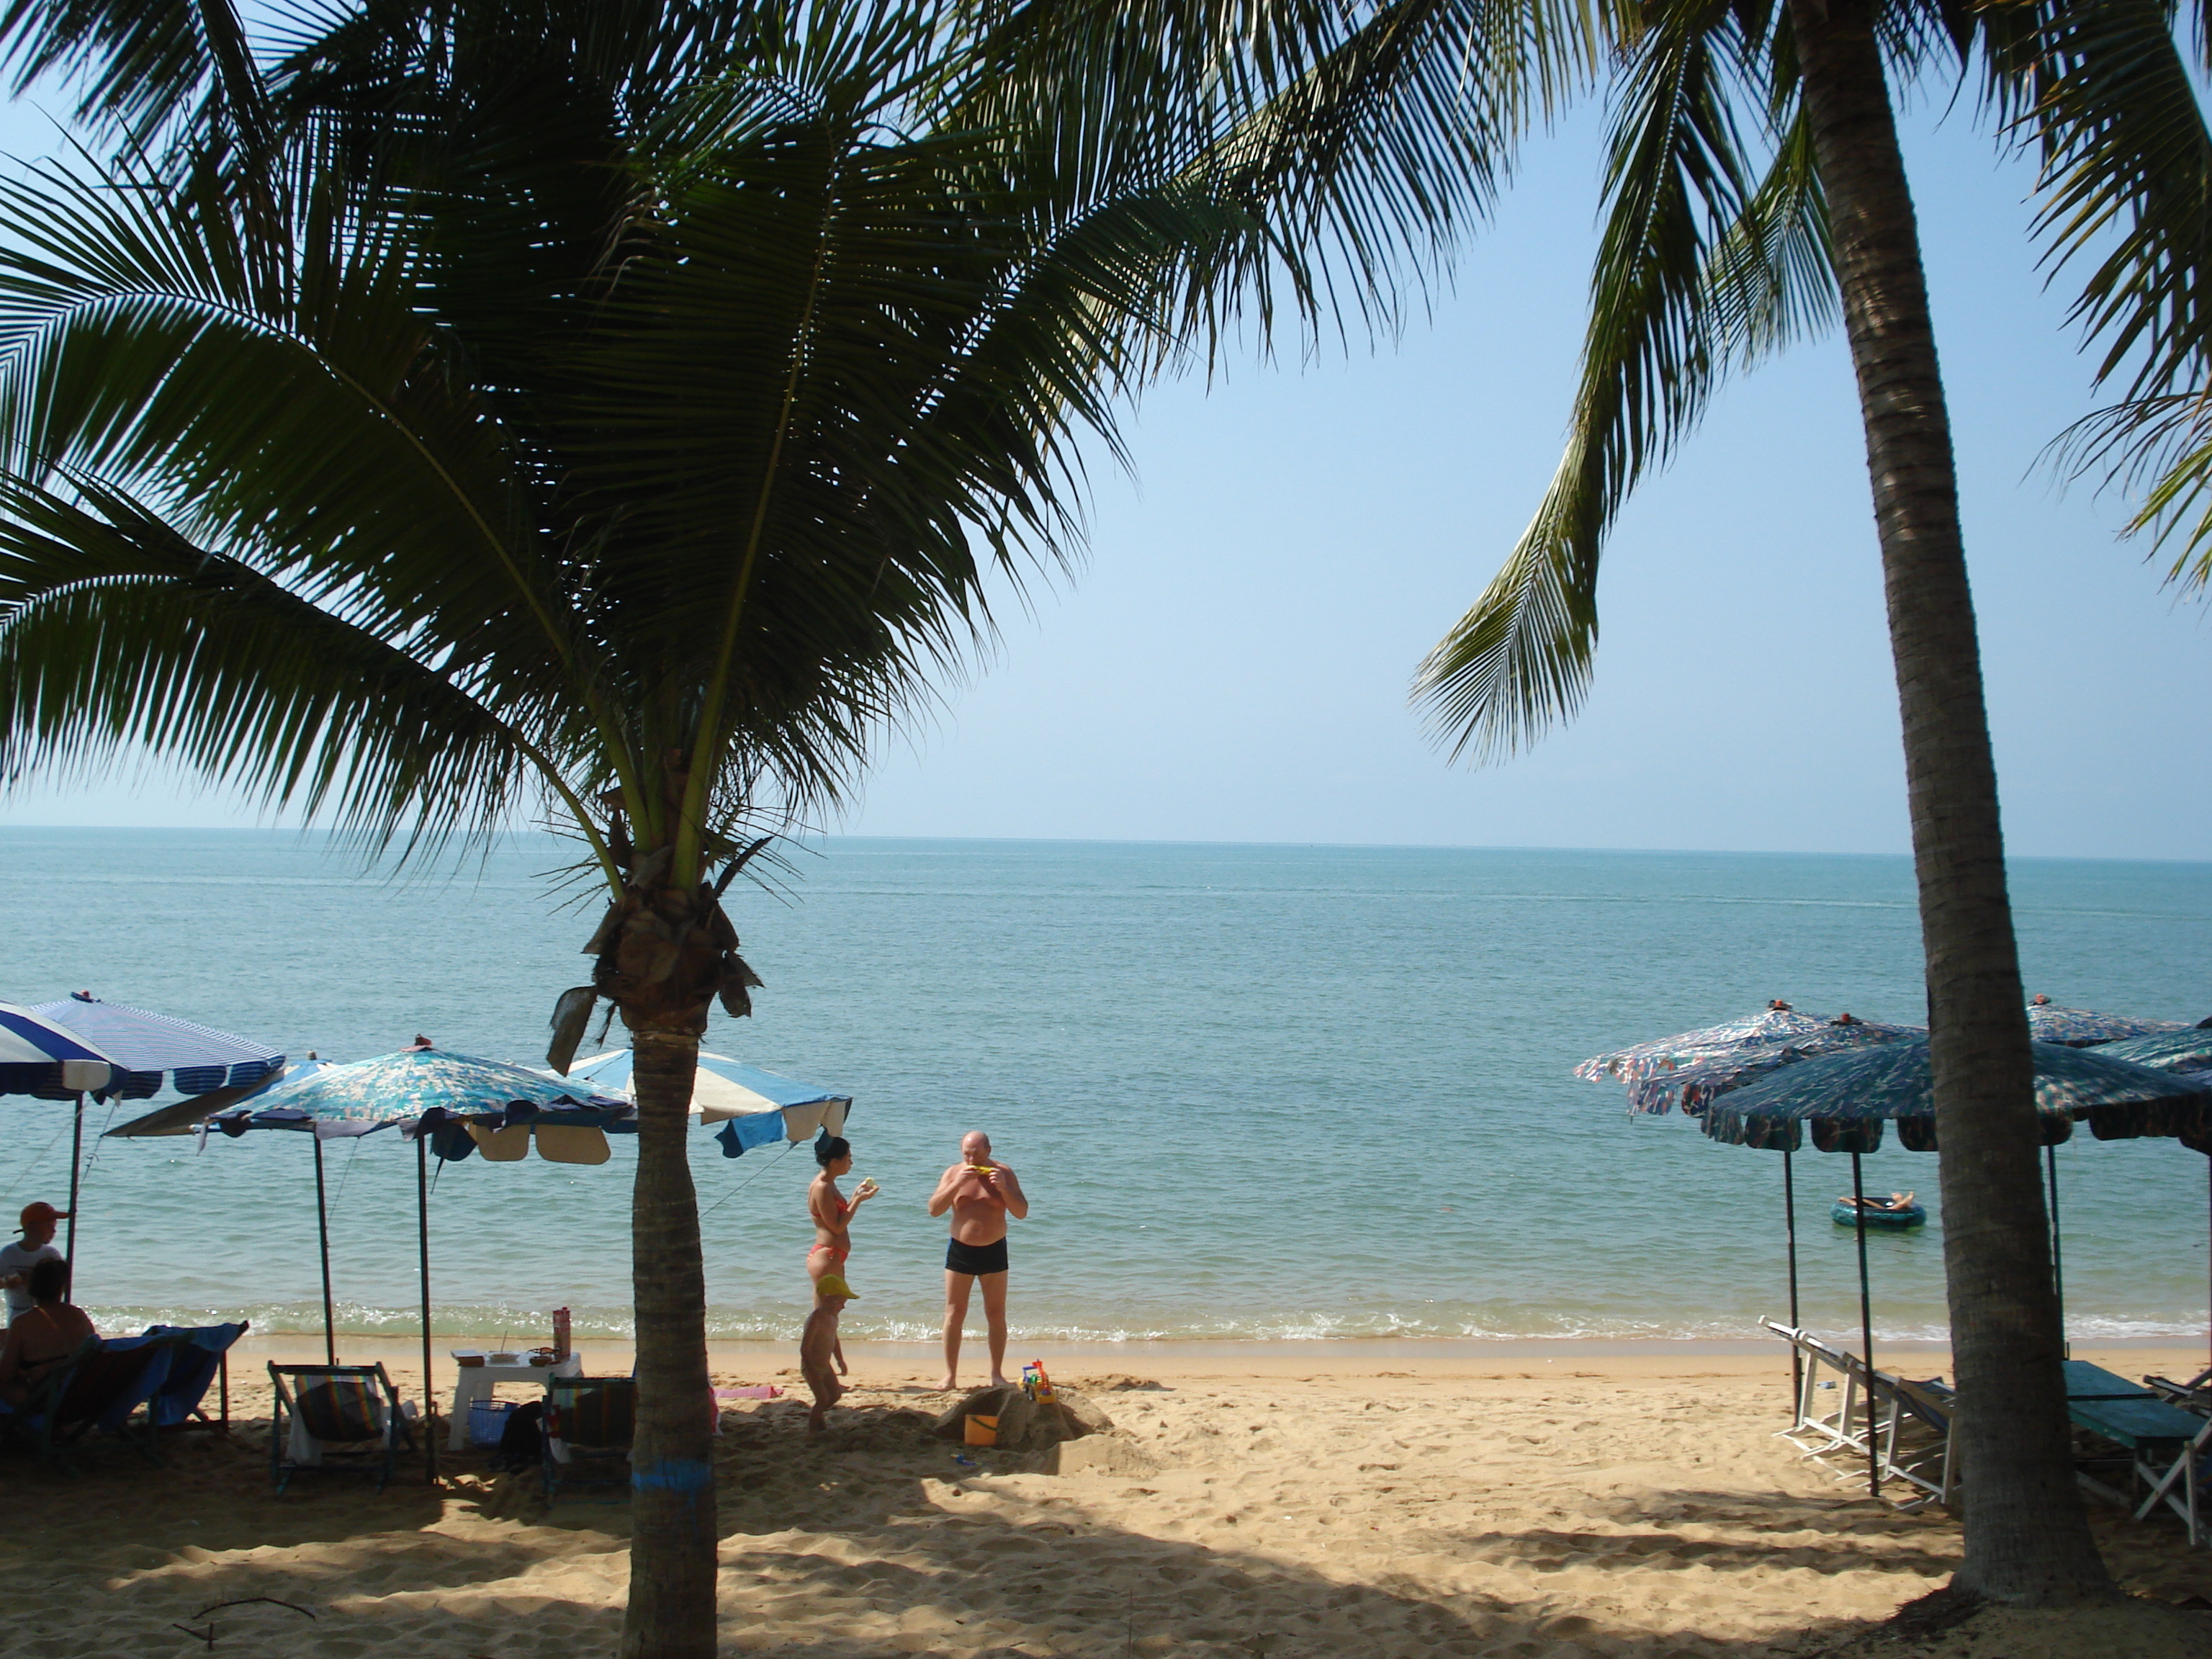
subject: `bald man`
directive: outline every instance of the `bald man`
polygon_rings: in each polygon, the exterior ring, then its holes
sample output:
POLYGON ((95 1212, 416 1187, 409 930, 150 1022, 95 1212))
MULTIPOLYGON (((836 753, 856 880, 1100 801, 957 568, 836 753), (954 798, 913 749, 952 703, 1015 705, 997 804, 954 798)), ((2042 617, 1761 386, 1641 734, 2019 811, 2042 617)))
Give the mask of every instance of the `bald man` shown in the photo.
POLYGON ((1030 1206, 1011 1167, 993 1159, 989 1138, 981 1132, 969 1132, 962 1140, 962 1161, 946 1169, 927 1206, 932 1218, 951 1212, 951 1235, 946 1258, 946 1311, 943 1334, 946 1369, 943 1389, 956 1389, 959 1350, 973 1283, 981 1281, 988 1336, 992 1386, 1006 1386, 1004 1358, 1006 1344, 1007 1218, 1025 1218, 1030 1206))

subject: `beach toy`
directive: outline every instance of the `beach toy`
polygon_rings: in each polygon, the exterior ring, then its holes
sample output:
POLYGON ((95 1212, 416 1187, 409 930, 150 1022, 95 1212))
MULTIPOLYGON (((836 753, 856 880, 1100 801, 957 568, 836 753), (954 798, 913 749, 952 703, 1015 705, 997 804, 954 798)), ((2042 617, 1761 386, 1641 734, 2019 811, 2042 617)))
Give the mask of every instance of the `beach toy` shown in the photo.
POLYGON ((972 1413, 964 1419, 964 1443, 969 1446, 984 1447, 994 1446, 997 1439, 998 1416, 972 1413))
POLYGON ((957 1465, 970 1468, 977 1467, 975 1460, 963 1455, 955 1454, 952 1460, 957 1465))
POLYGON ((1031 1387, 1030 1373, 1034 1372, 1034 1387, 1031 1396, 1037 1403, 1053 1403, 1056 1398, 1056 1394, 1041 1360, 1031 1360, 1024 1368, 1024 1385, 1026 1389, 1031 1387))

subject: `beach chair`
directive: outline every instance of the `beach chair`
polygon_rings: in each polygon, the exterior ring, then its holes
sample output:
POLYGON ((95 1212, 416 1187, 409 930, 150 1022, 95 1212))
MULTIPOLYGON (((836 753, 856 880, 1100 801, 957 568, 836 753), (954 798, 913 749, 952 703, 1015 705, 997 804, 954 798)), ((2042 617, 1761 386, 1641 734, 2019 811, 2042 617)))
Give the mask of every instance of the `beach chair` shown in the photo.
POLYGON ((1798 1446, 1807 1458, 1818 1458, 1844 1449, 1864 1454, 1869 1425, 1861 1408, 1865 1367, 1856 1357, 1830 1346, 1808 1332, 1762 1317, 1759 1322, 1796 1349, 1800 1363, 1794 1423, 1776 1434, 1798 1446))
POLYGON ((1911 1380, 1876 1371, 1870 1380, 1880 1421, 1881 1468, 1885 1479, 1897 1479, 1920 1491, 1922 1497, 1893 1504, 1899 1510, 1911 1513, 1934 1503, 1950 1507, 1955 1486, 1952 1425, 1955 1407, 1955 1392, 1937 1379, 1911 1380))
MULTIPOLYGON (((2212 1471, 2206 1467, 2212 1447, 2212 1421, 2200 1411, 2184 1409, 2154 1387, 2139 1387, 2087 1361, 2067 1361, 2068 1414, 2076 1427, 2116 1448, 2116 1455, 2101 1458, 2077 1457, 2076 1479, 2086 1491, 2130 1509, 2137 1521, 2148 1518, 2162 1503, 2182 1520, 2192 1547, 2207 1530, 2197 1507, 2200 1491, 2212 1486, 2212 1471), (2125 1489, 2116 1487, 2089 1471, 2107 1463, 2116 1468, 2125 1489)), ((2186 1396, 2197 1392, 2191 1385, 2179 1385, 2176 1391, 2186 1396)))
POLYGON ((77 1466, 70 1451, 95 1431, 121 1437, 149 1462, 161 1462, 154 1445, 150 1419, 134 1428, 133 1419, 159 1387, 173 1354, 169 1344, 142 1338, 88 1340, 66 1364, 53 1368, 25 1406, 5 1417, 9 1438, 25 1443, 44 1462, 74 1473, 77 1466))
POLYGON ((228 1351, 250 1328, 247 1322, 201 1328, 152 1327, 144 1334, 148 1339, 160 1337, 171 1344, 173 1351, 167 1371, 148 1405, 152 1426, 157 1430, 198 1425, 227 1434, 229 1422, 228 1351), (219 1417, 210 1418, 203 1405, 209 1387, 219 1381, 219 1417))
POLYGON ((74 1354, 60 1364, 49 1368, 19 1407, 0 1403, 0 1443, 26 1445, 44 1461, 52 1459, 52 1429, 55 1410, 73 1380, 77 1365, 99 1351, 100 1341, 96 1336, 87 1340, 74 1354))
POLYGON ((574 1377, 548 1379, 543 1420, 543 1480, 548 1504, 556 1500, 562 1486, 588 1485, 629 1486, 629 1451, 635 1432, 636 1383, 633 1377, 574 1377), (612 1472, 589 1479, 582 1470, 595 1464, 612 1472))
POLYGON ((372 1474, 379 1492, 390 1481, 400 1448, 414 1449, 406 1414, 384 1365, 268 1364, 275 1395, 270 1447, 272 1478, 280 1496, 294 1475, 303 1471, 372 1474))
POLYGON ((2186 1410, 2212 1414, 2212 1385, 2208 1385, 2208 1379, 2212 1379, 2212 1371, 2185 1382, 2178 1382, 2160 1376, 2147 1375, 2142 1379, 2144 1387, 2167 1403, 2186 1410))
POLYGON ((1954 1403, 1953 1393, 1937 1379, 1915 1381, 1868 1369, 1860 1356, 1827 1344, 1808 1332, 1762 1317, 1760 1324, 1792 1344, 1801 1360, 1795 1422, 1777 1434, 1799 1447, 1805 1458, 1822 1460, 1849 1451, 1854 1462, 1834 1474, 1838 1482, 1863 1479, 1870 1447, 1882 1480, 1899 1480, 1923 1495, 1894 1504, 1907 1512, 1936 1502, 1948 1505, 1956 1485, 1950 1431, 1954 1403))

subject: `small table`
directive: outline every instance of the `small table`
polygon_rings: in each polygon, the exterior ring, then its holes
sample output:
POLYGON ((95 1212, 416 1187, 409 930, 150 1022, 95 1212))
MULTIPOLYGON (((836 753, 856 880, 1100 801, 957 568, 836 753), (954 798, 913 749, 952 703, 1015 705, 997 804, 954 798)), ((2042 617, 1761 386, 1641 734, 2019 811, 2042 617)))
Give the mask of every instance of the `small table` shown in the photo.
POLYGON ((460 1450, 467 1445, 469 1407, 472 1401, 492 1396, 500 1382, 525 1382, 541 1387, 548 1376, 573 1376, 583 1375, 583 1356, 573 1351, 566 1359, 551 1366, 520 1363, 502 1365, 488 1360, 481 1365, 459 1365, 448 1436, 448 1450, 460 1450))

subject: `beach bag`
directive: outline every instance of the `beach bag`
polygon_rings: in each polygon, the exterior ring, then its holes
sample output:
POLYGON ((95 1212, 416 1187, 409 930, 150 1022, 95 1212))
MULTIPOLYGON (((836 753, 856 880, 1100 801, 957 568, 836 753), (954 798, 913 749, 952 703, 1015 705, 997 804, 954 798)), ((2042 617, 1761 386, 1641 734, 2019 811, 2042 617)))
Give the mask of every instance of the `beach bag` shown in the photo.
POLYGON ((532 1469, 541 1462, 543 1453, 543 1402, 534 1401, 520 1405, 508 1413, 501 1428, 496 1452, 489 1467, 493 1471, 532 1469))

